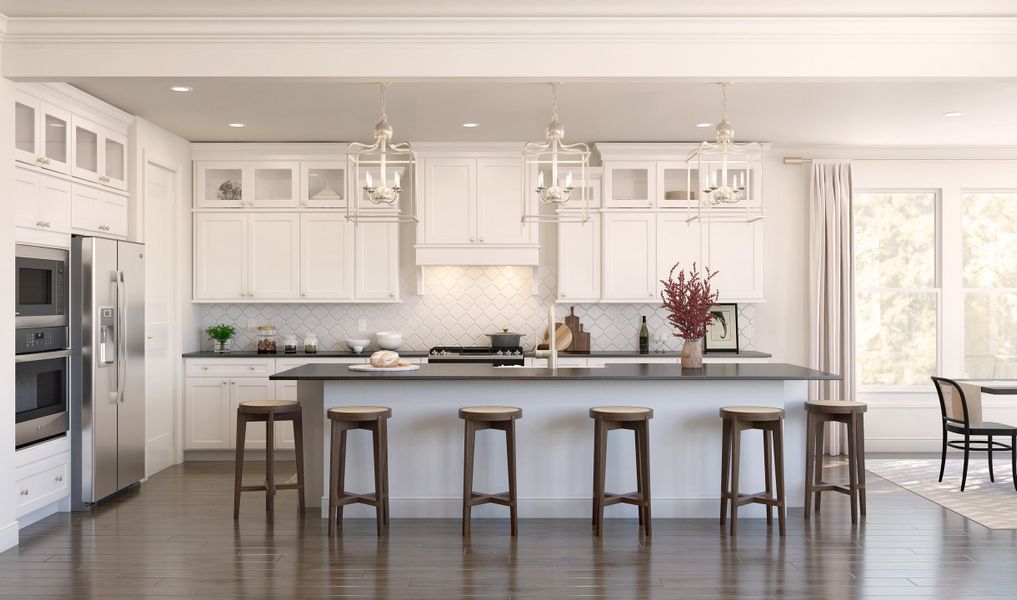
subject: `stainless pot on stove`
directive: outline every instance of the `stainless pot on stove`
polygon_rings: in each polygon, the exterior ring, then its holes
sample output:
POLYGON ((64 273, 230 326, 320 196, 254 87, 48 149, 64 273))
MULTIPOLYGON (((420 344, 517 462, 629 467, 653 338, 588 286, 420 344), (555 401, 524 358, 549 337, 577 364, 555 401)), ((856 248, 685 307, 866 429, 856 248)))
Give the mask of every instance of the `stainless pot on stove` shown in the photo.
POLYGON ((521 347, 521 338, 524 334, 509 332, 507 328, 505 328, 499 333, 492 333, 486 334, 490 339, 492 348, 497 349, 506 349, 521 347))

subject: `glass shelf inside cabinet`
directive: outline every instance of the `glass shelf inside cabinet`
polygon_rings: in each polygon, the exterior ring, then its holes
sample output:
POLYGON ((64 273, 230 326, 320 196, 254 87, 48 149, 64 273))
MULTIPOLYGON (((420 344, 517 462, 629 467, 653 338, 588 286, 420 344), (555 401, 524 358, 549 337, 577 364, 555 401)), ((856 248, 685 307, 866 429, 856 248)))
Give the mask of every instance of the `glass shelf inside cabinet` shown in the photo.
POLYGON ((78 126, 75 132, 75 165, 79 168, 94 173, 98 173, 98 134, 82 127, 78 126))
POLYGON ((35 108, 28 105, 17 102, 15 104, 15 138, 16 148, 21 151, 31 154, 35 153, 36 136, 35 125, 35 108))
POLYGON ((288 168, 257 168, 254 173, 255 187, 255 200, 283 200, 292 199, 293 170, 288 168))
POLYGON ((204 198, 211 201, 216 200, 224 201, 235 200, 242 200, 242 168, 209 168, 204 171, 204 198))
POLYGON ((309 168, 307 171, 308 175, 307 188, 307 196, 304 200, 316 202, 340 202, 344 199, 345 179, 344 170, 339 168, 309 168))

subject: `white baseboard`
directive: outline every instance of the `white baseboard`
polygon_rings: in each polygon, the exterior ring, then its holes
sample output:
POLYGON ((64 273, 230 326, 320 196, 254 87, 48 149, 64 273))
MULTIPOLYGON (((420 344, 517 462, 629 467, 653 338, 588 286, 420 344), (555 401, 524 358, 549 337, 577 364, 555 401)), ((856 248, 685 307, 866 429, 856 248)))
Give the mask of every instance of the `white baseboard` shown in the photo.
POLYGON ((19 542, 19 521, 13 521, 8 524, 0 528, 0 552, 2 552, 17 546, 19 542))
POLYGON ((22 516, 18 521, 19 529, 26 527, 54 514, 61 512, 69 512, 70 506, 70 498, 66 497, 39 508, 22 516))
POLYGON ((166 433, 147 440, 146 445, 146 476, 150 476, 158 472, 175 464, 174 456, 173 439, 171 433, 166 433))

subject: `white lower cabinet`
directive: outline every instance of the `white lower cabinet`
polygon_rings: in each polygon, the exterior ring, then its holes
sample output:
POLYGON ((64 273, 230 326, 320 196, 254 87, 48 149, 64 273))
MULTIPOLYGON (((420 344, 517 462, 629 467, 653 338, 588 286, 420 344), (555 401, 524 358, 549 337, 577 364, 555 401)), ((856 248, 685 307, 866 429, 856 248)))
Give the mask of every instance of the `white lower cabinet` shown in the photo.
POLYGON ((229 430, 231 401, 229 379, 225 378, 187 378, 185 384, 184 429, 184 449, 226 449, 230 447, 231 435, 229 430))
MULTIPOLYGON (((11 491, 15 508, 15 517, 19 519, 33 512, 68 498, 70 489, 71 471, 70 440, 65 436, 23 448, 15 452, 14 486, 11 491)), ((21 522, 20 526, 25 526, 31 522, 21 522)), ((42 517, 37 514, 33 521, 42 517)))
POLYGON ((13 196, 15 211, 15 224, 21 227, 68 234, 71 230, 71 192, 72 184, 66 180, 17 166, 15 173, 13 196))
MULTIPOLYGON (((236 416, 239 403, 258 400, 279 399, 276 394, 277 389, 276 382, 272 382, 267 378, 236 378, 230 380, 230 437, 229 448, 236 448, 237 440, 236 436, 237 428, 236 416)), ((247 423, 245 435, 245 449, 264 449, 266 445, 266 423, 247 423)), ((277 449, 293 449, 293 428, 291 422, 278 422, 274 427, 275 445, 277 449)))
POLYGON ((603 213, 603 269, 602 300, 612 302, 648 303, 653 301, 656 296, 656 214, 647 212, 633 212, 603 213))

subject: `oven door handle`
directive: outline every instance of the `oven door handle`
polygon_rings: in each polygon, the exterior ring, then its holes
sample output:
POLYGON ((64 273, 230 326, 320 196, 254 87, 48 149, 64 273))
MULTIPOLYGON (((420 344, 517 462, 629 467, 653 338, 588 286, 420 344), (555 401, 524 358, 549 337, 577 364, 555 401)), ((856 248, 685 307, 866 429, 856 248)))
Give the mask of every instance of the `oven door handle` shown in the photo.
POLYGON ((33 362, 58 358, 68 357, 72 355, 72 351, 68 349, 61 350, 46 352, 18 355, 15 356, 15 363, 22 363, 33 362))

